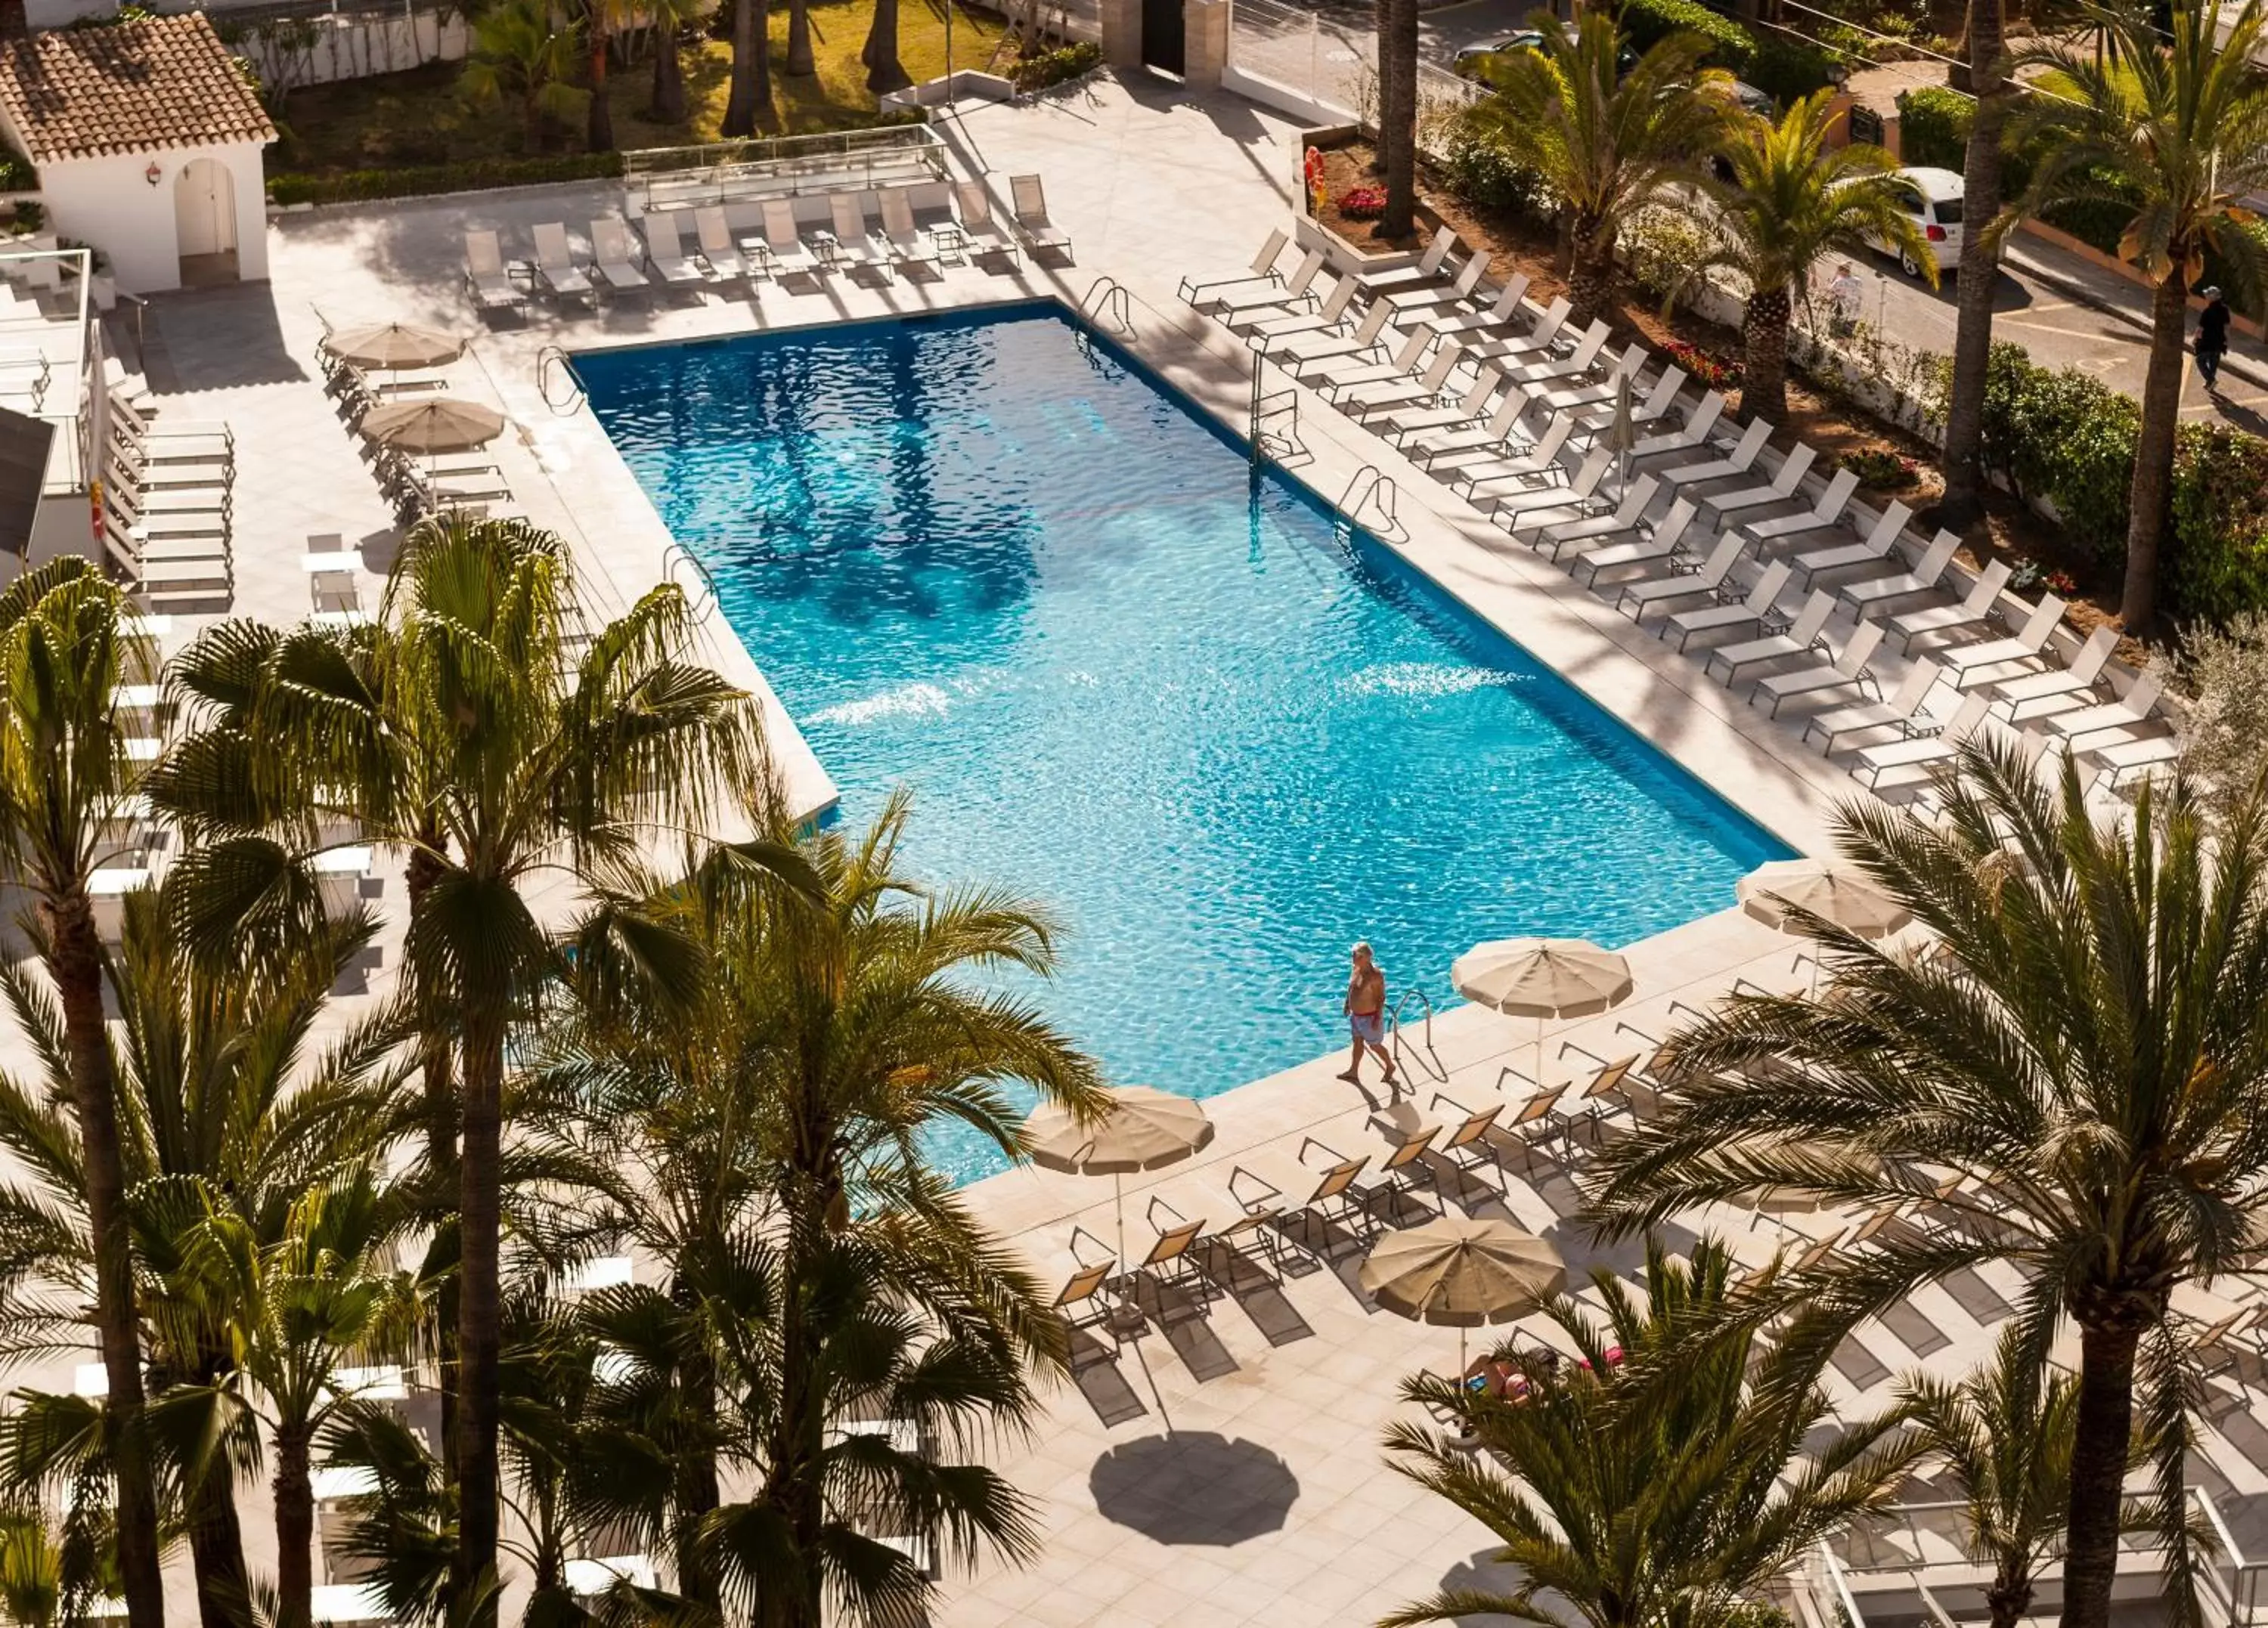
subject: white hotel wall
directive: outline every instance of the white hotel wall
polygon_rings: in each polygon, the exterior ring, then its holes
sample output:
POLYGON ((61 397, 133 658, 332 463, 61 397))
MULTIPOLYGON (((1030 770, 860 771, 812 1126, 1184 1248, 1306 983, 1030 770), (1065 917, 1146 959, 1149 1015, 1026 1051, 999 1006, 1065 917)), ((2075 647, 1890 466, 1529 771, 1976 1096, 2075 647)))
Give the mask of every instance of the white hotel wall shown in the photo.
POLYGON ((210 148, 178 149, 40 165, 41 193, 50 230, 90 244, 104 253, 119 288, 136 294, 179 288, 180 235, 174 184, 183 167, 193 159, 207 157, 225 165, 232 178, 239 274, 247 281, 268 276, 261 144, 243 143, 210 148), (160 172, 154 187, 146 174, 153 162, 160 172))

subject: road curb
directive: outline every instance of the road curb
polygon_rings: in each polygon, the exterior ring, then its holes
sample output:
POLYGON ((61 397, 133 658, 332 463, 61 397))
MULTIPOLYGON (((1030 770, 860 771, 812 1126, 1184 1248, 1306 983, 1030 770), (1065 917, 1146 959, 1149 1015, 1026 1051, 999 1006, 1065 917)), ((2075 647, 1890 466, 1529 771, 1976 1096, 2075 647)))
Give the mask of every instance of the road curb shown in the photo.
MULTIPOLYGON (((2018 267, 2042 282, 2050 284, 2079 303, 2116 319, 2146 335, 2152 332, 2152 325, 2140 315, 2114 301, 2109 300, 2078 279, 2029 254, 2020 253, 2004 244, 2002 261, 2018 267)), ((2268 366, 2240 358, 2234 347, 2223 357, 2222 371, 2238 376, 2258 386, 2268 388, 2268 366)))

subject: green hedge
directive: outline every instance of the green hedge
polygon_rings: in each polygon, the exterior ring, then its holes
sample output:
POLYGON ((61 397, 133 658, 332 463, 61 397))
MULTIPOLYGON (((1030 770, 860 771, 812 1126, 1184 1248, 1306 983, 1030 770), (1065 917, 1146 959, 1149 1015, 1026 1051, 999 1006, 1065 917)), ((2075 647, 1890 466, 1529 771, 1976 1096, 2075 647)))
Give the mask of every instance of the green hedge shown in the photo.
POLYGON ((1468 119, 1458 120, 1448 130, 1440 161, 1448 188, 1463 202, 1482 211, 1521 216, 1549 224, 1557 208, 1540 175, 1519 164, 1498 142, 1468 119))
POLYGON ((1035 92, 1072 79, 1100 65, 1102 60, 1101 46, 1093 41, 1080 41, 1035 57, 1019 60, 1011 70, 1012 82, 1020 91, 1035 92))
POLYGON ((1970 97, 1943 86, 1926 86, 1905 91, 1896 99, 1900 118, 1901 149, 1906 164, 1913 166, 1946 168, 1958 172, 1964 168, 1967 141, 1975 106, 1970 97))
POLYGON ((1758 40, 1742 78, 1767 93, 1784 108, 1833 84, 1830 56, 1815 46, 1780 37, 1767 37, 1758 40))
POLYGON ((1739 73, 1748 67, 1756 48, 1755 38, 1740 24, 1693 0, 1622 0, 1617 14, 1620 27, 1632 47, 1642 52, 1673 33, 1684 32, 1700 35, 1711 42, 1707 62, 1739 73))
POLYGON ((322 174, 279 174, 269 178, 268 193, 276 205, 358 202, 615 177, 623 173, 620 153, 598 153, 525 159, 475 160, 441 165, 365 170, 322 174))
POLYGON ((2188 424, 2179 433, 2172 498, 2172 528, 2164 576, 2176 605, 2190 614, 2225 622, 2245 612, 2268 609, 2268 441, 2221 425, 2188 424))

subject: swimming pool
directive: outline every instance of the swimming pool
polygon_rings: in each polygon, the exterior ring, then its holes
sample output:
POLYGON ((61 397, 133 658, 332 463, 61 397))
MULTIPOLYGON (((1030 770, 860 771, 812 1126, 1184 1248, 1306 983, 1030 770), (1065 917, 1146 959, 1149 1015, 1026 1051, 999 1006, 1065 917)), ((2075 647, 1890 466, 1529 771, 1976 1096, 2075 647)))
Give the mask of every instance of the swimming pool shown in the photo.
MULTIPOLYGON (((843 818, 861 822, 900 784, 917 794, 909 854, 926 876, 1009 884, 1048 900, 1071 924, 1066 967, 1044 1006, 1121 1081, 1204 1096, 1342 1045, 1348 942, 1370 939, 1399 994, 1412 985, 1443 1001, 1452 957, 1476 940, 1531 933, 1579 935, 1618 946, 1732 903, 1737 876, 1790 851, 1370 539, 1337 532, 1323 509, 1280 477, 1253 477, 1245 456, 1122 354, 1046 306, 578 357, 594 410, 674 535, 712 571, 724 610, 842 790, 843 818)), ((982 1148, 961 1142, 939 1153, 963 1177, 995 1168, 982 1148)))

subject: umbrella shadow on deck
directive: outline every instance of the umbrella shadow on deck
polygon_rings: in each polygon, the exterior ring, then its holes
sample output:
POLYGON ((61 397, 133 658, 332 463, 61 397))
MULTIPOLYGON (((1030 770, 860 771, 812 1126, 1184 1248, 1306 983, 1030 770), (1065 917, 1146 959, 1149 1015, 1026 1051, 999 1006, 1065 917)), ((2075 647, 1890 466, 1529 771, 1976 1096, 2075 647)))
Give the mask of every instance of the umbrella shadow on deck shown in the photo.
POLYGON ((1230 1547, 1283 1529, 1302 1486, 1285 1459, 1259 1443, 1210 1432, 1177 1433, 1123 1443, 1097 1459, 1090 1474, 1090 1492, 1102 1516, 1163 1544, 1230 1547))

